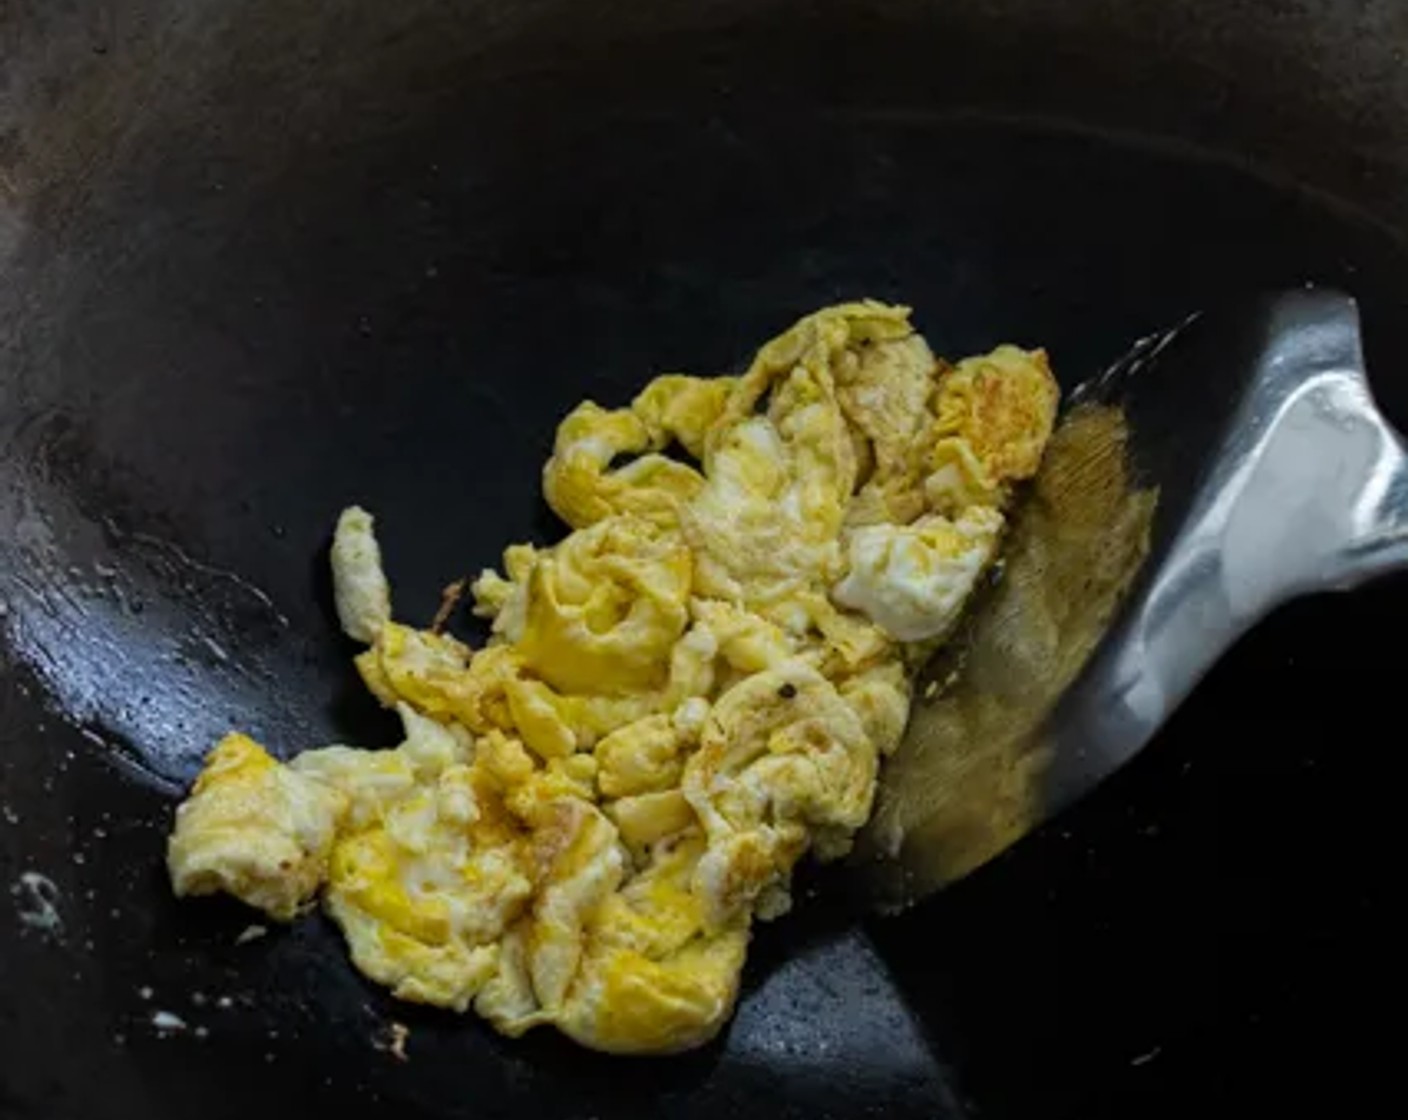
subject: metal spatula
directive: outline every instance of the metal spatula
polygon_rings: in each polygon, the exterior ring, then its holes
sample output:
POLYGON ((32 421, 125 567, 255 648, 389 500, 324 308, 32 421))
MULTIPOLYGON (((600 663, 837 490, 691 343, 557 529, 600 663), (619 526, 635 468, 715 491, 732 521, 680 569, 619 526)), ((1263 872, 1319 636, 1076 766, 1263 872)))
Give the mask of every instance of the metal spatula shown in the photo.
POLYGON ((1077 390, 1032 491, 1014 518, 1005 567, 951 644, 927 671, 905 741, 884 773, 875 818, 857 853, 882 906, 900 907, 979 866, 1106 777, 1141 749, 1235 639, 1279 603, 1308 592, 1346 587, 1408 564, 1408 462, 1401 439, 1378 412, 1366 382, 1355 302, 1339 293, 1307 289, 1192 318, 1166 334, 1140 342, 1118 365, 1077 390))

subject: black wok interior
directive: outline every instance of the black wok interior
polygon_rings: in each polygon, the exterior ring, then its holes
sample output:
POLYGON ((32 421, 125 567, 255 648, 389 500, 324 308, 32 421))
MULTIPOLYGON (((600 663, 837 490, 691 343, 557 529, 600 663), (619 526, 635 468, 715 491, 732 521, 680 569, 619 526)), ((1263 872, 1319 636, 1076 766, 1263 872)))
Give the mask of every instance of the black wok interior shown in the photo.
POLYGON ((1401 2, 665 3, 200 0, 16 0, 0 17, 0 1117, 276 1117, 317 1106, 356 1116, 1138 1117, 1313 1103, 1351 1115, 1388 1083, 1390 1042, 1370 1010, 1386 981, 1396 659, 1382 654, 1408 593, 1402 580, 1286 608, 1233 651, 1147 753, 1083 804, 976 877, 900 918, 858 922, 821 873, 809 874, 797 914, 758 932, 737 1020, 718 1044, 683 1058, 613 1061, 545 1035, 506 1042, 478 1022, 397 1004, 352 972, 333 929, 318 917, 236 946, 252 915, 231 904, 172 901, 161 864, 172 805, 212 740, 235 723, 286 753, 331 741, 390 743, 395 728, 360 692, 331 612, 324 553, 336 510, 354 499, 377 512, 401 616, 428 622, 446 582, 495 561, 503 543, 556 533, 536 487, 556 418, 584 395, 618 403, 656 371, 728 371, 801 312, 862 294, 909 302, 936 351, 956 356, 1006 340, 1046 345, 1068 387, 1182 314, 1250 289, 1330 283, 1360 297, 1375 388, 1394 421, 1408 425, 1408 138, 1407 15, 1401 2), (53 879, 62 927, 45 932, 20 920, 26 871, 53 879), (393 1019, 411 1027, 406 1063, 384 1049, 393 1019), (166 1037, 151 1024, 162 1009, 189 1028, 166 1037))

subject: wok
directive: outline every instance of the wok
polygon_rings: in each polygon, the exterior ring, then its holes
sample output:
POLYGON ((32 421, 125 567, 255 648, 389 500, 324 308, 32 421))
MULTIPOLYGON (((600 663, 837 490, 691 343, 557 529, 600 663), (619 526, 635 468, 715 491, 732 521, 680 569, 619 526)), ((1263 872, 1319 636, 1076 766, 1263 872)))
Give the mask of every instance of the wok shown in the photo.
POLYGON ((333 740, 391 742, 393 730, 358 689, 332 619, 323 556, 333 515, 352 499, 377 510, 401 613, 428 620, 447 581, 494 560, 503 543, 555 532, 536 490, 554 419, 582 396, 619 402, 652 371, 726 371, 801 311, 860 294, 909 302, 937 351, 956 356, 1005 340, 1047 345, 1067 386, 1092 373, 1141 335, 1244 289, 1325 282, 1360 298, 1377 395, 1400 428, 1408 419, 1408 68, 1408 9, 1398 0, 968 0, 847 3, 265 0, 4 0, 0 29, 0 885, 0 1116, 55 1118, 330 1115, 1133 1117, 1293 1104, 1356 1113, 1388 1085, 1390 1035, 1373 1024, 1391 957, 1386 937, 1399 657, 1388 652, 1408 584, 1285 608, 1219 666, 1153 747, 1095 795, 972 879, 899 918, 859 921, 815 873, 797 914, 757 935, 737 1019, 717 1045, 665 1061, 608 1060, 546 1035, 503 1041, 477 1022, 396 1004, 351 971, 333 930, 318 918, 236 945, 252 916, 229 903, 175 904, 160 866, 174 800, 215 736, 236 724, 286 752, 333 740), (391 1022, 410 1028, 406 1063, 387 1049, 391 1022))

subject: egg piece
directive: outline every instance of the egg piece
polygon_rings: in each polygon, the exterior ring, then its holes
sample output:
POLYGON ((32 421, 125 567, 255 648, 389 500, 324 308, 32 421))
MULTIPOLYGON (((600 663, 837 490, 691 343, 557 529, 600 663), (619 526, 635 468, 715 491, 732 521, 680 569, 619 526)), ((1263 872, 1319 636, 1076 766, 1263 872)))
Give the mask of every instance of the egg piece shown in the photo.
POLYGON ((671 649, 686 629, 692 573, 691 554, 677 535, 658 530, 648 522, 628 517, 614 517, 569 535, 560 545, 539 554, 529 578, 525 629, 517 647, 527 667, 548 684, 569 693, 622 693, 660 687, 667 678, 671 649))
POLYGON ((476 741, 475 767, 493 781, 500 792, 512 790, 530 780, 537 771, 533 759, 521 742, 494 730, 476 741))
POLYGON ((339 747, 307 752, 294 761, 300 772, 312 774, 347 797, 349 808, 333 850, 324 898, 326 909, 342 930, 358 969, 410 1001, 464 1010, 497 970, 498 941, 524 908, 533 890, 525 830, 506 817, 489 763, 448 728, 402 705, 400 711, 406 730, 405 742, 392 751, 362 751, 339 747))
POLYGON ((697 833, 657 845, 647 866, 599 905, 586 927, 586 949, 576 981, 555 1019, 558 1028, 583 1045, 613 1054, 672 1053, 702 1045, 716 1035, 730 1014, 736 1000, 748 942, 748 924, 744 918, 722 929, 708 930, 704 908, 691 885, 704 845, 697 833))
POLYGON ((715 664, 719 654, 718 640, 709 625, 696 620, 672 649, 668 685, 661 704, 668 708, 674 708, 688 699, 707 696, 714 688, 716 680, 715 664))
POLYGON ((399 804, 384 825, 371 827, 340 840, 334 850, 325 902, 327 910, 342 930, 356 967, 403 999, 464 1011, 496 970, 499 939, 533 891, 520 857, 510 848, 474 849, 454 822, 442 819, 436 797, 423 793, 399 804))
POLYGON ((418 788, 415 769, 403 754, 395 750, 370 751, 338 746, 304 751, 290 763, 290 769, 344 794, 347 799, 346 819, 351 828, 363 828, 382 819, 389 807, 418 788))
POLYGON ((710 702, 701 697, 694 697, 685 701, 678 706, 671 717, 671 725, 691 744, 698 741, 711 710, 710 702))
POLYGON ((911 333, 849 348, 836 364, 838 399, 854 434, 860 439, 869 468, 863 472, 863 484, 851 501, 846 513, 848 524, 906 523, 926 512, 927 504, 917 450, 925 445, 927 432, 934 419, 929 406, 937 388, 939 365, 922 336, 911 333))
POLYGON ((764 346, 732 392, 720 421, 705 440, 705 487, 681 512, 681 524, 696 559, 699 594, 757 607, 804 587, 812 579, 830 580, 841 563, 836 539, 857 479, 857 461, 852 436, 838 399, 834 368, 853 341, 909 332, 905 312, 867 303, 828 309, 805 318, 784 335, 764 346))
POLYGON ((474 1010, 501 1033, 510 1038, 519 1037, 528 1030, 550 1021, 550 1016, 541 1009, 534 991, 528 965, 527 935, 532 919, 523 919, 508 931, 500 941, 495 973, 483 984, 475 999, 474 1010))
POLYGON ((616 695, 596 694, 561 696, 560 701, 564 714, 575 734, 579 750, 589 750, 603 737, 666 706, 664 697, 658 692, 651 690, 616 695))
MULTIPOLYGON (((470 591, 474 601, 474 615, 495 622, 507 610, 512 599, 523 591, 522 586, 502 576, 492 568, 486 568, 470 583, 470 591)), ((509 640, 516 640, 517 635, 513 635, 509 640)))
POLYGON ((644 793, 620 798, 605 805, 607 814, 616 826, 623 842, 633 851, 642 850, 666 837, 676 834, 696 824, 694 813, 682 792, 677 788, 644 793))
POLYGON ((904 335, 875 342, 851 342, 835 363, 838 399, 848 422, 870 442, 874 477, 881 479, 904 474, 909 467, 911 450, 927 424, 929 399, 937 387, 937 361, 925 340, 904 323, 904 335))
POLYGON ((437 778, 450 766, 467 761, 472 753, 472 741, 457 725, 444 724, 422 716, 409 705, 402 703, 396 707, 403 726, 404 738, 398 750, 406 757, 420 781, 437 778))
POLYGON ((535 770, 526 779, 505 793, 504 803, 520 820, 535 826, 542 821, 545 806, 551 806, 562 800, 577 800, 592 804, 595 800, 595 761, 589 754, 550 760, 547 766, 535 770))
POLYGON ((838 687, 839 694, 857 715, 868 737, 882 757, 892 754, 898 746, 908 722, 913 689, 902 662, 889 660, 879 662, 841 681, 838 687))
POLYGON ((537 548, 526 544, 510 545, 504 552, 504 566, 507 578, 490 569, 484 569, 471 585, 471 593, 475 601, 474 612, 477 616, 491 621, 494 635, 499 640, 511 643, 520 641, 526 621, 527 580, 537 556, 537 548))
POLYGON ((1060 392, 1044 351, 1028 351, 1005 344, 985 356, 967 358, 940 378, 925 489, 933 509, 947 515, 974 504, 993 505, 1005 500, 1008 484, 1034 476, 1054 426, 1060 392))
POLYGON ((792 658, 796 651, 796 643, 780 626, 731 602, 695 598, 690 603, 691 613, 700 625, 707 627, 714 639, 718 654, 728 666, 739 673, 748 674, 772 668, 792 658))
POLYGON ((222 739, 210 753, 189 797, 178 807, 175 827, 168 844, 167 863, 174 891, 179 896, 227 893, 281 921, 291 920, 315 893, 325 878, 336 829, 349 804, 341 792, 279 763, 257 742, 236 732, 222 739))
POLYGON ((366 510, 353 505, 342 512, 337 521, 330 556, 336 611, 343 630, 350 637, 365 644, 373 642, 383 626, 392 619, 389 583, 383 571, 381 552, 374 530, 374 519, 366 510))
POLYGON ((524 661, 514 648, 506 645, 491 646, 475 653, 452 636, 414 629, 394 622, 385 625, 373 646, 355 659, 356 667, 371 692, 390 708, 404 701, 421 714, 436 721, 458 723, 478 735, 494 729, 513 730, 506 692, 508 683, 521 675, 524 661))
POLYGON ((676 441, 693 459, 702 460, 707 435, 718 422, 737 381, 730 377, 702 378, 675 374, 657 377, 632 401, 631 410, 646 426, 653 448, 662 449, 676 441))
POLYGON ((325 908, 343 932, 353 963, 364 975, 388 988, 399 999, 465 1012, 482 987, 493 977, 497 969, 498 945, 492 944, 470 947, 453 940, 430 943, 403 933, 379 917, 349 902, 341 891, 329 892, 325 908))
POLYGON ((612 516, 630 514, 669 528, 677 524, 679 507, 696 496, 705 481, 695 468, 658 453, 676 442, 697 459, 703 454, 705 438, 721 414, 735 381, 730 378, 697 378, 684 375, 667 375, 655 378, 627 409, 607 410, 588 400, 578 407, 559 425, 553 453, 543 472, 544 495, 555 512, 572 528, 584 528, 612 516))
POLYGON ((545 760, 567 756, 575 752, 577 745, 576 735, 564 719, 555 695, 550 688, 538 681, 515 679, 507 682, 505 688, 511 718, 524 743, 545 760))
POLYGON ((848 831, 858 829, 869 816, 877 768, 877 751, 856 714, 825 677, 800 661, 750 676, 720 697, 704 730, 699 750, 686 762, 681 789, 705 827, 709 845, 696 874, 694 888, 705 898, 713 924, 724 924, 768 889, 782 884, 807 845, 808 826, 848 831))
POLYGON ((532 853, 540 889, 534 901, 526 936, 526 962, 537 1004, 548 1015, 557 1015, 578 972, 584 949, 584 929, 595 909, 619 887, 628 864, 614 825, 597 808, 580 799, 562 797, 543 804, 534 822, 532 853))
MULTIPOLYGON (((535 750, 561 754, 570 740, 583 750, 591 747, 600 737, 657 709, 659 698, 655 693, 566 695, 528 676, 529 668, 517 646, 496 643, 474 652, 453 638, 392 623, 387 625, 372 648, 355 659, 359 671, 371 691, 388 707, 407 702, 414 710, 437 720, 452 721, 478 736, 499 730, 532 740, 535 750)), ((658 671, 668 673, 663 656, 658 671)))
POLYGON ((595 756, 599 764, 598 782, 603 795, 614 798, 666 790, 679 785, 687 740, 669 715, 656 714, 629 724, 602 739, 595 747, 595 756))
MULTIPOLYGON (((698 590, 709 597, 763 604, 806 584, 813 574, 833 571, 839 560, 834 531, 807 519, 818 509, 839 520, 845 479, 822 482, 806 478, 805 469, 797 465, 799 453, 771 418, 756 417, 734 427, 715 448, 708 482, 699 496, 681 515, 685 535, 696 556, 698 590)), ((843 459, 851 456, 847 437, 842 451, 843 423, 834 404, 829 408, 823 404, 788 428, 796 439, 832 444, 830 450, 843 459)), ((814 457, 823 458, 827 452, 818 450, 814 457)))
POLYGON ((419 630, 391 621, 382 627, 372 648, 358 657, 356 663, 369 689, 391 707, 401 699, 432 718, 461 719, 471 704, 466 672, 471 657, 469 648, 450 636, 419 630))
POLYGON ((397 706, 405 734, 403 743, 393 750, 364 750, 335 746, 305 751, 289 762, 289 769, 340 792, 347 798, 346 824, 355 829, 383 819, 393 806, 457 763, 464 763, 470 754, 468 744, 445 726, 422 716, 404 702, 397 706))
POLYGON ((823 645, 820 662, 826 676, 843 675, 894 654, 892 640, 882 629, 862 615, 851 611, 838 610, 822 592, 810 592, 793 600, 804 611, 810 627, 820 638, 823 645))
POLYGON ((662 960, 653 960, 637 950, 615 945, 602 946, 588 963, 579 993, 556 1016, 556 1026, 577 1042, 592 1049, 615 1054, 671 1054, 701 1046, 713 1039, 731 1014, 737 995, 748 942, 747 933, 735 928, 702 938, 662 960))
POLYGON ((543 472, 543 494, 554 511, 569 525, 580 530, 617 515, 630 515, 667 527, 675 525, 680 504, 691 499, 703 487, 703 478, 692 467, 655 453, 665 445, 664 433, 654 431, 630 409, 607 410, 589 401, 578 406, 559 426, 554 451, 543 472), (611 464, 622 456, 637 456, 619 467, 611 464))
POLYGON ((913 643, 943 636, 950 630, 982 574, 995 555, 1004 520, 999 511, 979 505, 966 511, 955 521, 933 514, 907 526, 867 526, 851 531, 848 544, 850 570, 831 592, 837 603, 863 613, 896 640, 913 643))

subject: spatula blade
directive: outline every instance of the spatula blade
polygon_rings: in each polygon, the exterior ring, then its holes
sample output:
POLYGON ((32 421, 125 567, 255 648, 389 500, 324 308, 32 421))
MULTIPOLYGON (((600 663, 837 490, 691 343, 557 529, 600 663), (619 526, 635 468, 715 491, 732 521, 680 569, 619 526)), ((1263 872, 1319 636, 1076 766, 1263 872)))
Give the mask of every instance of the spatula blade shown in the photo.
POLYGON ((1364 372, 1357 311, 1351 298, 1307 289, 1191 317, 1165 334, 1142 341, 1114 366, 1076 391, 1031 490, 1014 515, 1002 571, 954 639, 925 672, 905 740, 882 774, 874 817, 854 856, 868 890, 882 909, 900 908, 984 864, 1109 775, 1141 749, 1231 643, 1276 604, 1308 591, 1351 586, 1367 576, 1408 563, 1408 471, 1401 441, 1374 406, 1364 372))

